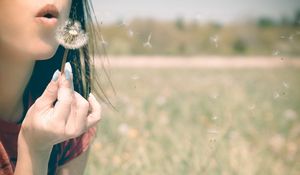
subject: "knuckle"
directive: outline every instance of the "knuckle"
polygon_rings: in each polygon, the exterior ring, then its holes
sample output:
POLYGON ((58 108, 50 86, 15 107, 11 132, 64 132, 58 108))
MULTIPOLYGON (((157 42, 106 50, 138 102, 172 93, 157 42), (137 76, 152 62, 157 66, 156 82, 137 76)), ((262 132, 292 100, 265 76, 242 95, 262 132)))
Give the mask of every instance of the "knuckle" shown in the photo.
POLYGON ((67 136, 69 138, 74 138, 78 136, 78 133, 73 129, 71 130, 65 130, 65 136, 67 136))
POLYGON ((34 106, 36 109, 40 109, 43 108, 43 101, 41 97, 38 97, 35 102, 34 105, 34 106))
POLYGON ((66 97, 61 99, 60 98, 60 102, 61 102, 66 105, 71 105, 73 101, 74 100, 70 97, 66 97))
POLYGON ((88 101, 84 100, 80 100, 79 104, 81 107, 86 109, 89 108, 89 104, 88 101))
POLYGON ((54 86, 48 85, 48 87, 46 91, 46 93, 48 93, 50 95, 55 95, 56 91, 56 88, 54 86))
POLYGON ((94 117, 96 122, 97 122, 101 121, 102 117, 101 114, 95 114, 94 117))

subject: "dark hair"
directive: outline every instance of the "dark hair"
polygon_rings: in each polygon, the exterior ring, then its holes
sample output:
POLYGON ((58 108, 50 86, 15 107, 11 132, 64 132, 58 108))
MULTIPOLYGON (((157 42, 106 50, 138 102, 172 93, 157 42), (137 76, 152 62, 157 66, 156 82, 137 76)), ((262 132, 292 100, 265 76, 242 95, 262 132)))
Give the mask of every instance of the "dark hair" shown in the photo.
MULTIPOLYGON (((90 39, 87 45, 80 49, 70 50, 67 59, 71 64, 73 69, 74 85, 74 90, 81 94, 83 97, 87 98, 92 88, 95 90, 95 95, 99 98, 105 103, 111 104, 104 91, 100 85, 100 80, 95 72, 94 58, 95 54, 95 50, 100 48, 98 44, 97 38, 99 38, 99 34, 97 22, 95 15, 91 16, 94 11, 91 2, 88 0, 73 0, 71 5, 71 9, 69 17, 70 19, 79 21, 81 24, 83 29, 87 31, 90 39)), ((47 85, 51 80, 51 78, 56 69, 60 69, 65 48, 59 46, 55 54, 51 59, 45 60, 40 60, 36 61, 31 78, 25 90, 24 97, 25 100, 28 96, 29 93, 33 101, 37 99, 43 92, 47 85)), ((108 75, 106 74, 108 78, 109 79, 108 75)))

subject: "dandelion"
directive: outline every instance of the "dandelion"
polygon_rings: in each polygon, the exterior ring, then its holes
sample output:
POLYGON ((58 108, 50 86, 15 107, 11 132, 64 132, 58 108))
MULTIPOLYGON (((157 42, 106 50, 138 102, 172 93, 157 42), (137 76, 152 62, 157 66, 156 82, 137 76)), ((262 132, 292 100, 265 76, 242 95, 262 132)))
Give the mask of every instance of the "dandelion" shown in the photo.
POLYGON ((61 72, 63 72, 69 50, 72 49, 72 50, 76 49, 80 49, 82 47, 87 44, 88 38, 87 34, 82 30, 80 22, 76 21, 73 21, 69 19, 64 24, 64 25, 58 27, 56 31, 56 39, 60 45, 61 44, 64 48, 65 46, 65 50, 62 63, 61 72))

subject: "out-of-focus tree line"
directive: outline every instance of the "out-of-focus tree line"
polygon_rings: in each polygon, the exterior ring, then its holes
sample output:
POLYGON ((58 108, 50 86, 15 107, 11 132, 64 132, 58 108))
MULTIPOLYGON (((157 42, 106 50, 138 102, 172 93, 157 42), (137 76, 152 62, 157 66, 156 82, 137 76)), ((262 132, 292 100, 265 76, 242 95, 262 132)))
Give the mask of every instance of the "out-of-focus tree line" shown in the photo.
POLYGON ((272 55, 300 56, 300 10, 298 10, 292 18, 283 17, 279 20, 275 20, 271 18, 263 17, 253 20, 238 21, 230 23, 222 24, 212 22, 208 23, 201 23, 197 20, 191 21, 186 21, 182 18, 179 18, 174 21, 159 21, 151 19, 136 19, 127 23, 121 20, 115 23, 101 25, 100 27, 102 38, 102 44, 106 46, 107 54, 114 55, 182 55, 186 56, 201 55, 272 55))

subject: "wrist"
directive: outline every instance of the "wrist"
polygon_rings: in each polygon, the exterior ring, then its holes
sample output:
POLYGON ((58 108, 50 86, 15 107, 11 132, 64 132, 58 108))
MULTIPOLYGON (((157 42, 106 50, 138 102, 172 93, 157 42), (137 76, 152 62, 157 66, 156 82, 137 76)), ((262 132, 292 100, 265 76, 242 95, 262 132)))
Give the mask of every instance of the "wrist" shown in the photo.
POLYGON ((45 154, 51 152, 53 145, 43 145, 44 142, 43 142, 38 139, 33 138, 30 134, 26 133, 26 128, 25 130, 21 128, 21 129, 18 136, 18 148, 27 147, 26 149, 28 149, 33 152, 39 154, 45 154))
POLYGON ((33 144, 28 144, 23 134, 20 132, 18 139, 18 159, 16 167, 15 174, 25 174, 23 175, 31 174, 33 175, 38 174, 40 175, 47 174, 48 164, 52 148, 46 149, 40 149, 36 146, 31 145, 33 144))

